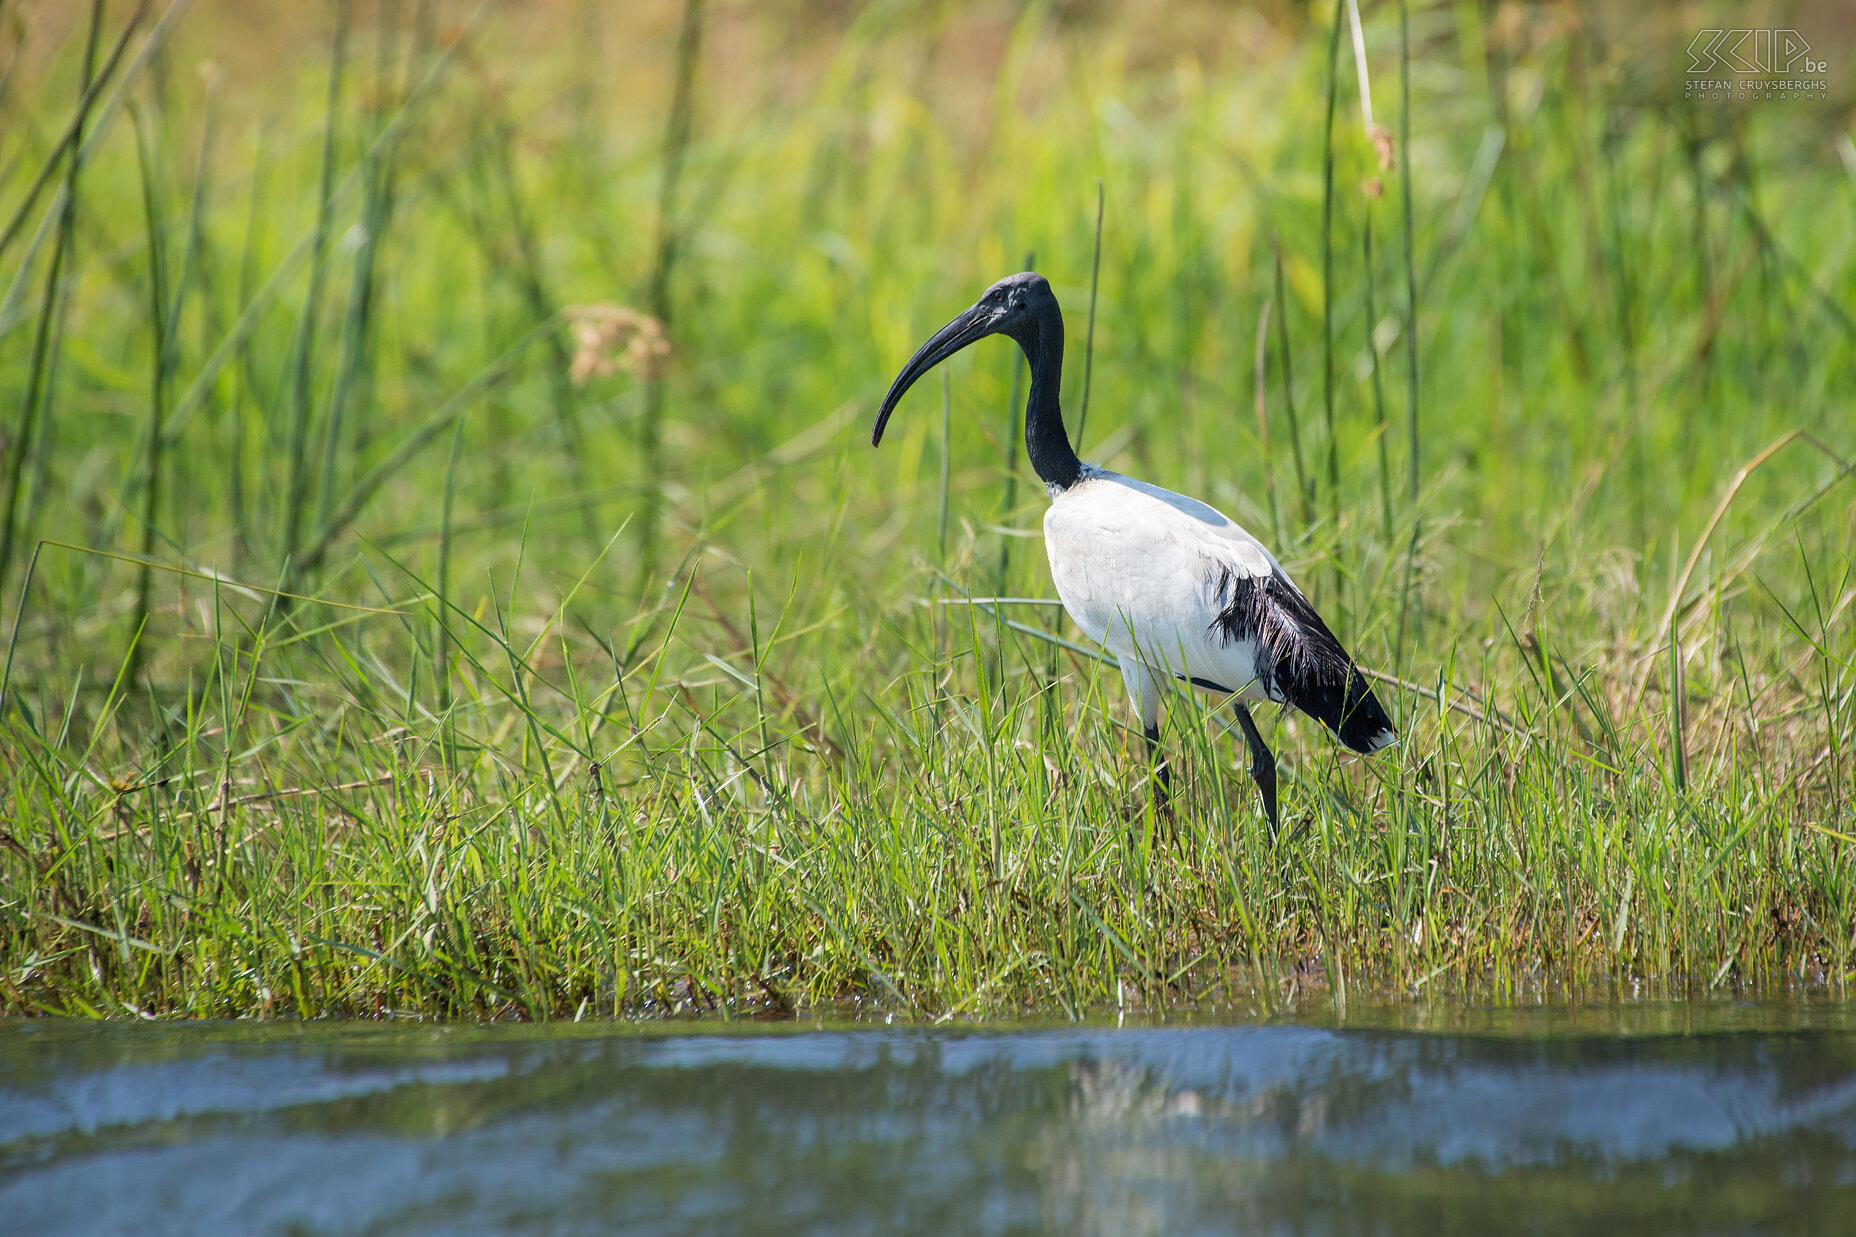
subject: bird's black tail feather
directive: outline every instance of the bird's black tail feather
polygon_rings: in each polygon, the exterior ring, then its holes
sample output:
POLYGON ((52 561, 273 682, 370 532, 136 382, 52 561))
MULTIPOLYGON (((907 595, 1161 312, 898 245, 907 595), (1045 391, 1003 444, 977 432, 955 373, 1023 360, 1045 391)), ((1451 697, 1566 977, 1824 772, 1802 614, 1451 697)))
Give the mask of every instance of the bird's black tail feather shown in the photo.
POLYGON ((1350 667, 1344 685, 1323 683, 1305 691, 1299 684, 1292 694, 1284 692, 1288 701, 1325 724, 1345 746, 1360 754, 1369 754, 1392 743, 1397 736, 1390 720, 1357 668, 1350 667))
POLYGON ((1279 571, 1263 578, 1242 576, 1227 569, 1213 582, 1222 608, 1212 627, 1229 640, 1257 640, 1257 669, 1260 685, 1271 699, 1291 705, 1325 724, 1347 748, 1366 755, 1393 743, 1398 736, 1389 718, 1348 654, 1301 592, 1279 571))

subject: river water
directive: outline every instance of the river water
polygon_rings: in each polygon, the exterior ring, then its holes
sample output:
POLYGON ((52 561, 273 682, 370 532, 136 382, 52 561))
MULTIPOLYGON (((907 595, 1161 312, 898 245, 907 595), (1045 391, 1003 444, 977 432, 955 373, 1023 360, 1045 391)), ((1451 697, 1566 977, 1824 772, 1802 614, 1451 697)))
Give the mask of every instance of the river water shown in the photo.
POLYGON ((561 1027, 0 1022, 0 1232, 24 1234, 1036 1234, 1856 1233, 1856 1013, 1840 1005, 1714 1003, 1517 1010, 1392 1009, 1305 1021, 944 1028, 706 1023, 561 1027))

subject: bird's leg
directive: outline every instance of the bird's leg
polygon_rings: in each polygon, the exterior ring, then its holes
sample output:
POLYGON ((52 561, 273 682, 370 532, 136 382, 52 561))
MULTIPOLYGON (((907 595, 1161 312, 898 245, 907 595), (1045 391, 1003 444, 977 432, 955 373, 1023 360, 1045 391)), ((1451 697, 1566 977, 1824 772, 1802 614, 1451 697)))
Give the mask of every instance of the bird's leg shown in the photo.
POLYGON ((1274 842, 1278 826, 1275 759, 1265 743, 1246 706, 1241 700, 1234 700, 1233 706, 1237 719, 1249 745, 1252 759, 1250 772, 1260 792, 1272 842, 1274 842))
POLYGON ((1153 778, 1155 806, 1158 810, 1163 812, 1169 807, 1170 775, 1169 763, 1161 753, 1159 741, 1159 728, 1157 723, 1146 727, 1144 731, 1148 756, 1153 778))

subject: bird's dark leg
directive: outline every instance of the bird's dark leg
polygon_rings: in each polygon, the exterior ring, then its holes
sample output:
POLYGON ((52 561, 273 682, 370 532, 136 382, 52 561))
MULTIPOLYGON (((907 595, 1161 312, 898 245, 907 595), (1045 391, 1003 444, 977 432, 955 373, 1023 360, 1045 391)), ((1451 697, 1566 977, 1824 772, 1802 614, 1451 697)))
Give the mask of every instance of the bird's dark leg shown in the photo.
POLYGON ((1272 842, 1275 838, 1278 826, 1275 759, 1265 743, 1246 706, 1241 700, 1234 700, 1233 706, 1237 719, 1249 745, 1252 758, 1250 772, 1260 792, 1272 842))
POLYGON ((1170 771, 1168 762, 1160 752, 1158 723, 1145 727, 1144 733, 1150 766, 1153 771, 1154 796, 1156 808, 1164 812, 1169 805, 1170 771))

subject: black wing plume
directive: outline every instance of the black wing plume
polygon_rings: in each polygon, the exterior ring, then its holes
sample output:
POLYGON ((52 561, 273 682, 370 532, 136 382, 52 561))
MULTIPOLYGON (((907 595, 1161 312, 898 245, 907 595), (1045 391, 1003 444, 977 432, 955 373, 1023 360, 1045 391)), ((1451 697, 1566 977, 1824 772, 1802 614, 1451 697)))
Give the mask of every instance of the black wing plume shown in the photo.
POLYGON ((1212 583, 1219 612, 1210 627, 1227 643, 1248 640, 1258 644, 1257 671, 1261 688, 1271 700, 1292 705, 1326 725, 1346 747, 1363 754, 1374 751, 1397 738, 1392 723, 1347 652, 1296 586, 1278 569, 1265 578, 1242 574, 1222 562, 1212 583))

